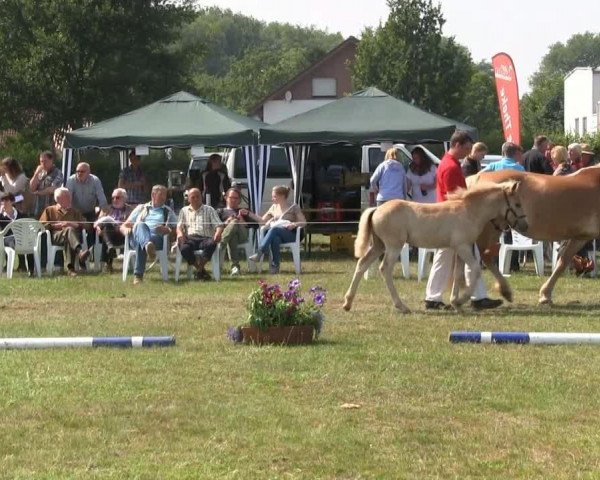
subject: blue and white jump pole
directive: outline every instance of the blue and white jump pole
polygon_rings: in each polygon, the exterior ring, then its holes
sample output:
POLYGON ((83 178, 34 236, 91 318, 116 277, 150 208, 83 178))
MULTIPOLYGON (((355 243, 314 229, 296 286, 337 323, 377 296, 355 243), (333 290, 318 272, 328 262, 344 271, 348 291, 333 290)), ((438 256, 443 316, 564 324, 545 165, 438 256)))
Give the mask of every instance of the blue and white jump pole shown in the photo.
POLYGON ((171 346, 175 345, 175 336, 132 336, 130 337, 61 337, 33 338, 0 338, 0 350, 7 349, 39 349, 52 348, 75 347, 111 347, 132 348, 162 346, 171 346))
POLYGON ((547 344, 551 345, 568 344, 600 344, 600 333, 575 333, 553 332, 484 332, 462 331, 450 332, 449 340, 453 343, 506 343, 529 344, 547 344))

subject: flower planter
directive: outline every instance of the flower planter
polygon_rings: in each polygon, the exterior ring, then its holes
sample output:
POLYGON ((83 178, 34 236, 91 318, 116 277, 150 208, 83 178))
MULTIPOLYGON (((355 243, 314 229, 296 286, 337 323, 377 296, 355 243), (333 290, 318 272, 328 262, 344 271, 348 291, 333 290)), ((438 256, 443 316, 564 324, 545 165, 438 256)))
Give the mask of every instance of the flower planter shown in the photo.
POLYGON ((270 327, 265 330, 261 330, 257 327, 241 327, 244 343, 253 343, 258 345, 267 344, 299 345, 312 343, 314 335, 314 327, 311 325, 300 325, 296 326, 270 327))

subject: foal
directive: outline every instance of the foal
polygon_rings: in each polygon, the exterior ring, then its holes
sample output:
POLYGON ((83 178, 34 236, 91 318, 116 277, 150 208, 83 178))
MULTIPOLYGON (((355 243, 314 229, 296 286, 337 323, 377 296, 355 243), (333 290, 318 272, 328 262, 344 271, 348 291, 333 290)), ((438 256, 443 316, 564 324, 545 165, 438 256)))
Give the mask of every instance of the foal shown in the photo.
POLYGON ((345 296, 344 309, 350 310, 360 279, 369 267, 381 254, 385 252, 383 260, 379 268, 396 308, 405 313, 411 312, 401 300, 393 283, 392 272, 404 243, 416 246, 430 248, 453 248, 460 259, 471 267, 471 278, 467 280, 467 287, 461 298, 451 298, 451 303, 456 309, 469 299, 481 272, 480 266, 473 253, 473 245, 486 224, 491 221, 506 223, 523 231, 528 228, 518 195, 519 182, 509 181, 497 184, 482 182, 469 190, 461 190, 448 196, 448 201, 435 204, 422 204, 400 200, 389 201, 382 205, 365 210, 361 216, 357 238, 355 244, 355 256, 359 258, 351 284, 345 296))

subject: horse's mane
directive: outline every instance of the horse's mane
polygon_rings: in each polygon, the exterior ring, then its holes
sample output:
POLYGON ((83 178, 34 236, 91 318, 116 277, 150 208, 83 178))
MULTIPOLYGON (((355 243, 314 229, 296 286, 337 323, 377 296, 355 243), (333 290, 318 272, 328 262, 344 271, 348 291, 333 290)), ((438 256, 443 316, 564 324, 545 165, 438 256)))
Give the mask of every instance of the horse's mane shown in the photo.
POLYGON ((468 189, 460 188, 451 193, 447 193, 447 200, 465 200, 474 197, 478 197, 487 195, 491 192, 501 191, 515 183, 514 181, 508 181, 497 183, 483 180, 479 180, 471 185, 468 189))

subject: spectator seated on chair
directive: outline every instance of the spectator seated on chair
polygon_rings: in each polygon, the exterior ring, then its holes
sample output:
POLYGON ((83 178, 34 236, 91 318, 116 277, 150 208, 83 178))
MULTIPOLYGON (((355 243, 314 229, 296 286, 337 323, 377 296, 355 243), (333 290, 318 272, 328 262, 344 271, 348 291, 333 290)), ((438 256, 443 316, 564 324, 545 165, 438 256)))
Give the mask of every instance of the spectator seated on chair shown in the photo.
POLYGON ((113 270, 112 263, 116 256, 116 247, 123 246, 125 239, 120 227, 132 212, 133 208, 126 203, 127 199, 127 193, 125 189, 121 188, 117 188, 112 192, 111 204, 101 210, 97 220, 94 224, 95 230, 102 242, 102 250, 101 257, 102 261, 106 262, 108 272, 112 274, 113 270))
POLYGON ((225 198, 226 206, 217 210, 220 218, 224 223, 225 227, 221 239, 222 246, 227 246, 232 264, 231 275, 236 276, 240 274, 240 253, 239 246, 247 242, 249 237, 248 224, 261 224, 263 221, 261 217, 250 211, 239 207, 241 198, 240 192, 234 188, 230 188, 226 193, 225 198))
POLYGON ((266 224, 268 231, 259 239, 258 252, 251 256, 250 260, 258 262, 262 260, 263 256, 271 252, 271 260, 269 271, 274 274, 279 272, 280 262, 280 245, 283 243, 289 243, 296 240, 296 228, 306 226, 306 219, 300 207, 296 204, 289 204, 288 199, 290 188, 285 186, 275 186, 272 191, 272 198, 273 204, 267 212, 263 215, 262 219, 266 224))
POLYGON ((182 256, 190 265, 194 265, 196 269, 195 279, 210 281, 212 276, 205 270, 205 265, 210 260, 220 241, 224 229, 224 225, 213 207, 203 204, 201 192, 198 188, 191 188, 188 192, 189 205, 182 208, 179 214, 177 225, 177 242, 182 256), (203 252, 197 257, 195 253, 198 249, 203 252))
MULTIPOLYGON (((0 192, 0 231, 13 221, 21 218, 25 218, 25 215, 18 211, 14 205, 15 201, 15 197, 14 194, 6 192, 0 192)), ((29 276, 34 276, 34 259, 32 254, 27 254, 27 263, 29 271, 29 276)), ((14 248, 15 244, 15 240, 13 235, 11 235, 9 230, 8 234, 4 238, 4 242, 5 246, 12 247, 14 248)), ((19 266, 24 266, 25 259, 25 255, 19 255, 19 266)), ((25 271, 24 267, 19 269, 25 271)))
POLYGON ((86 227, 85 219, 81 213, 72 207, 72 197, 70 191, 64 187, 60 187, 53 191, 56 204, 46 207, 43 211, 40 217, 40 221, 46 228, 50 232, 52 245, 65 247, 67 255, 66 261, 67 265, 67 271, 69 276, 75 276, 75 261, 79 260, 79 264, 82 270, 86 268, 85 263, 90 253, 89 249, 83 249, 82 242, 82 235, 86 227))
POLYGON ((134 273, 134 284, 142 283, 146 267, 146 261, 148 257, 153 262, 156 257, 156 251, 163 248, 164 235, 170 235, 177 223, 177 218, 171 208, 166 205, 167 189, 164 185, 154 185, 151 192, 151 201, 137 206, 121 226, 121 231, 125 236, 131 233, 130 240, 130 246, 136 250, 134 273))

